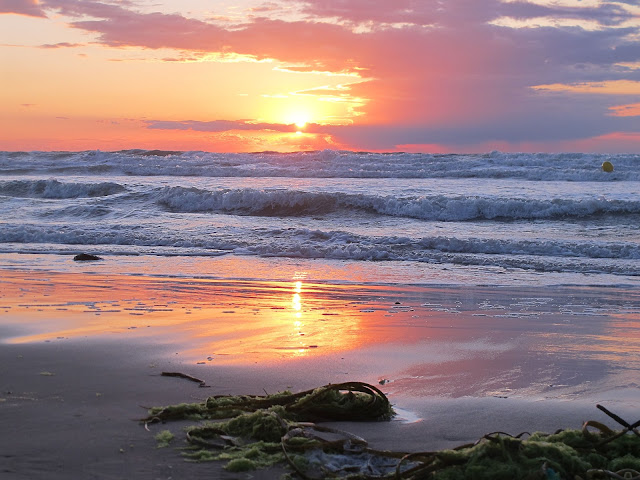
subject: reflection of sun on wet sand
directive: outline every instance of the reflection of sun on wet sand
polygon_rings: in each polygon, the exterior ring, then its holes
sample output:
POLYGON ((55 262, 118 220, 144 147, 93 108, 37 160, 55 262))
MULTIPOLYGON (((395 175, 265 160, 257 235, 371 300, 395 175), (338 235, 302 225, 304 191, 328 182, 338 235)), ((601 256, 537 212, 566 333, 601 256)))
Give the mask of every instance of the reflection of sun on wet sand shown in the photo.
POLYGON ((526 289, 510 290, 401 287, 342 284, 306 283, 303 273, 288 282, 263 282, 117 275, 94 275, 5 271, 1 302, 5 343, 27 343, 114 339, 155 345, 180 352, 180 360, 195 364, 227 365, 284 364, 320 369, 328 375, 348 374, 368 377, 359 380, 389 380, 388 391, 408 395, 537 395, 576 394, 596 380, 607 381, 640 370, 638 336, 640 303, 622 290, 575 289, 534 298, 526 289))
POLYGON ((194 352, 201 351, 203 355, 208 349, 225 355, 222 362, 247 363, 247 355, 261 360, 295 358, 311 355, 323 355, 357 348, 362 341, 363 331, 360 327, 361 315, 356 306, 344 304, 342 299, 330 300, 325 287, 316 285, 305 285, 299 280, 283 287, 268 285, 254 297, 244 298, 242 302, 232 306, 231 311, 207 307, 199 314, 201 321, 194 331, 194 352))
POLYGON ((7 325, 16 327, 21 333, 8 336, 11 343, 28 343, 67 338, 94 337, 98 338, 120 335, 161 343, 176 342, 186 347, 189 357, 201 359, 216 356, 221 362, 244 363, 258 359, 263 360, 320 355, 356 349, 364 344, 375 342, 376 330, 369 330, 362 323, 379 316, 384 307, 374 310, 362 308, 363 302, 370 302, 377 289, 347 285, 306 284, 299 280, 288 282, 240 282, 145 277, 34 273, 26 280, 16 274, 3 293, 7 325))
POLYGON ((302 390, 351 380, 380 384, 404 419, 413 419, 413 423, 348 426, 349 430, 362 435, 382 449, 430 449, 452 447, 471 441, 488 432, 578 428, 585 419, 604 420, 592 412, 600 401, 620 413, 637 412, 640 359, 640 299, 632 289, 562 288, 447 288, 314 283, 294 274, 290 281, 251 281, 3 270, 0 283, 0 412, 11 430, 21 432, 8 442, 0 438, 0 450, 7 452, 8 469, 24 471, 38 479, 37 465, 44 464, 49 478, 68 478, 68 471, 130 477, 134 470, 146 475, 184 477, 210 474, 212 467, 185 465, 177 453, 169 461, 148 445, 150 434, 131 421, 142 405, 160 405, 199 400, 209 395, 273 393, 283 389, 302 390), (207 381, 208 390, 181 379, 162 377, 161 371, 181 371, 207 381), (64 457, 65 467, 51 474, 51 463, 64 457), (34 453, 32 438, 38 438, 43 450, 34 453))

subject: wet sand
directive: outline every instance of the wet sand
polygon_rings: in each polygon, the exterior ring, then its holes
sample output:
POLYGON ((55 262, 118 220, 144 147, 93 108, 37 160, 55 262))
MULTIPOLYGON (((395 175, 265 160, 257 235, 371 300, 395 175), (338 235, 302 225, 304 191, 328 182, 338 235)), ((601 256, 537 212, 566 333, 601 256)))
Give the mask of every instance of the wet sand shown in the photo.
MULTIPOLYGON (((311 283, 296 277, 287 282, 232 281, 110 274, 62 273, 13 269, 1 271, 0 292, 0 472, 3 478, 212 478, 248 478, 247 474, 226 473, 219 464, 184 463, 176 447, 182 446, 181 424, 153 425, 149 433, 137 421, 149 406, 201 400, 212 394, 259 394, 289 389, 295 391, 348 380, 381 384, 400 415, 390 422, 336 425, 367 438, 373 447, 409 451, 422 451, 461 445, 492 431, 553 431, 559 428, 579 428, 583 421, 592 419, 616 426, 594 407, 599 402, 634 423, 640 409, 640 295, 636 290, 592 288, 447 288, 311 283), (154 434, 168 428, 177 435, 172 447, 157 450, 154 434), (201 388, 189 380, 160 376, 162 371, 179 371, 203 379, 212 388, 201 388)), ((275 478, 278 472, 253 473, 253 478, 275 478)))

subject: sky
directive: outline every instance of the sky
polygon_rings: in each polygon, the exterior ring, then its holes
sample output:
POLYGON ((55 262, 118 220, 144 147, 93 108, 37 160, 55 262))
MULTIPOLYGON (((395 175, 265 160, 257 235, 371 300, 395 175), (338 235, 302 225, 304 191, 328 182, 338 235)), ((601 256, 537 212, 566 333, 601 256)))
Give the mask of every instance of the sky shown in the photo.
POLYGON ((498 150, 508 152, 640 152, 640 0, 91 0, 0 0, 0 150, 118 150, 131 148, 228 152, 340 149, 350 150, 460 153, 498 150))

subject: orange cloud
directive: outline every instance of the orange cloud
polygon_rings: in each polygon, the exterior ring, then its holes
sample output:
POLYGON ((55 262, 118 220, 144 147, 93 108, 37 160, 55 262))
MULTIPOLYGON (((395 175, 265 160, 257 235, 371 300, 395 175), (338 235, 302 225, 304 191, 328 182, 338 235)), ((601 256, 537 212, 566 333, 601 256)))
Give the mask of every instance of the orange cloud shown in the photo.
POLYGON ((613 112, 612 115, 622 117, 640 116, 640 103, 622 105, 610 107, 610 110, 613 112))
POLYGON ((560 84, 560 83, 544 85, 538 85, 531 88, 533 89, 554 92, 564 92, 586 94, 617 95, 640 95, 640 81, 624 80, 613 80, 615 81, 591 82, 585 82, 569 84, 560 84))

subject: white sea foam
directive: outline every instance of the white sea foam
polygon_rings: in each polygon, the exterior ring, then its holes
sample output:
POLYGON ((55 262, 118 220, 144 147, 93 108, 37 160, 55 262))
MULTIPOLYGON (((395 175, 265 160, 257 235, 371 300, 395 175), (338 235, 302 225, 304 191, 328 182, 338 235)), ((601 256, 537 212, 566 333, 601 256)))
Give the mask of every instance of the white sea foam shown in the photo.
MULTIPOLYGON (((529 272, 531 278, 545 271, 571 275, 578 284, 588 276, 619 277, 623 284, 640 277, 640 155, 550 154, 507 154, 495 152, 483 155, 382 154, 329 151, 288 154, 218 154, 199 152, 169 152, 136 150, 117 152, 0 152, 0 252, 63 252, 91 247, 95 253, 211 256, 224 254, 366 262, 400 262, 417 271, 426 265, 443 265, 458 271, 477 268, 499 273, 508 271, 529 272), (610 174, 603 172, 600 165, 606 160, 613 162, 615 170, 610 174)), ((498 276, 481 281, 500 284, 498 276)))
POLYGON ((640 181, 640 155, 634 154, 519 154, 494 152, 482 155, 445 155, 400 153, 386 154, 331 151, 305 152, 285 154, 269 153, 241 154, 221 154, 201 152, 167 152, 134 150, 117 152, 88 151, 84 152, 0 152, 0 174, 33 174, 74 175, 97 174, 152 176, 248 177, 349 178, 512 178, 533 181, 543 180, 572 181, 640 181), (604 160, 614 164, 614 172, 607 174, 600 169, 604 160))

